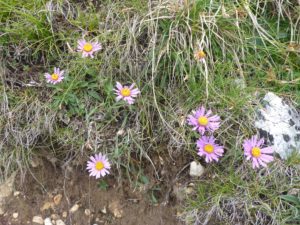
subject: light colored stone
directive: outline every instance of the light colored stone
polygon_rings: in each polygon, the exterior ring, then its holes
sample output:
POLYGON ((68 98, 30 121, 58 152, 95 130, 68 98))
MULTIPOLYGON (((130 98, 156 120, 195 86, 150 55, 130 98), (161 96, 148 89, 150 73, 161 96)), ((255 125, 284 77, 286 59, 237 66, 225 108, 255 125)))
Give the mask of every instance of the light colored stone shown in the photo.
POLYGON ((32 220, 33 223, 38 224, 44 224, 44 220, 43 219, 41 216, 34 216, 32 220))
POLYGON ((40 207, 40 211, 42 211, 42 212, 51 208, 54 208, 54 203, 52 202, 45 202, 41 208, 40 207))
POLYGON ((121 207, 120 202, 117 200, 113 200, 115 201, 110 202, 108 207, 110 211, 113 215, 113 216, 117 218, 121 218, 123 215, 123 211, 121 207))
POLYGON ((85 215, 90 216, 91 212, 90 209, 85 209, 84 213, 85 211, 85 215))
POLYGON ((57 194, 59 195, 56 195, 53 199, 55 205, 59 205, 62 199, 62 194, 57 194))
POLYGON ((44 225, 53 225, 53 224, 50 218, 46 218, 44 221, 44 225))
POLYGON ((198 177, 202 176, 204 172, 204 168, 201 164, 196 162, 197 161, 194 161, 190 163, 190 168, 189 175, 192 176, 198 177))
POLYGON ((67 216, 67 212, 63 212, 62 215, 63 218, 66 218, 67 216))
POLYGON ((74 204, 70 210, 69 209, 70 213, 74 213, 75 212, 79 209, 79 205, 77 204, 75 204, 75 206, 74 204))
POLYGON ((15 219, 17 219, 19 214, 16 212, 12 214, 12 217, 15 219))
POLYGON ((107 212, 107 210, 105 206, 104 206, 102 210, 101 208, 101 212, 104 214, 108 213, 107 212))
POLYGON ((65 225, 65 223, 61 220, 60 219, 56 221, 56 225, 65 225))
POLYGON ((19 191, 15 191, 13 195, 15 196, 13 197, 16 197, 20 195, 20 192, 19 191))
POLYGON ((190 187, 186 187, 185 189, 185 193, 188 195, 192 194, 194 192, 194 188, 190 187))
POLYGON ((61 217, 57 214, 52 214, 51 217, 52 220, 57 220, 61 217))
POLYGON ((34 168, 36 168, 42 164, 42 160, 38 157, 34 155, 31 159, 30 161, 30 165, 34 168))
POLYGON ((281 158, 286 159, 290 156, 293 151, 300 153, 300 115, 295 108, 290 103, 286 103, 283 99, 271 92, 268 92, 262 100, 261 103, 262 106, 257 110, 256 115, 255 127, 259 129, 260 137, 264 137, 267 142, 266 144, 272 146, 275 152, 279 154, 281 158))

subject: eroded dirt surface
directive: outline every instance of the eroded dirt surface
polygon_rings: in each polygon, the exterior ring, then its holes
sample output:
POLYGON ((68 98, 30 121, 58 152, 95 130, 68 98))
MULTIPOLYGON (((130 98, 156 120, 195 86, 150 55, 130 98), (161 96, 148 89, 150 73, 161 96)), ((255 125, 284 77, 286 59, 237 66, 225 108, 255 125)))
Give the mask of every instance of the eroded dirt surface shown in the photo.
POLYGON ((177 180, 178 172, 182 169, 183 161, 180 166, 170 163, 165 164, 161 163, 162 158, 157 157, 157 170, 164 182, 160 182, 154 179, 155 173, 149 166, 148 178, 150 177, 149 181, 140 182, 136 187, 130 186, 126 180, 118 183, 112 174, 104 179, 108 187, 105 189, 99 187, 99 181, 89 177, 83 166, 62 169, 45 160, 41 160, 42 164, 34 168, 23 177, 17 175, 14 196, 8 199, 4 215, 0 217, 0 225, 20 225, 37 224, 32 222, 33 216, 40 216, 44 219, 49 217, 54 222, 60 219, 67 225, 102 225, 106 224, 117 225, 178 225, 182 223, 177 220, 176 215, 178 213, 179 205, 172 193, 172 187, 177 180), (17 219, 12 215, 18 213, 17 219))

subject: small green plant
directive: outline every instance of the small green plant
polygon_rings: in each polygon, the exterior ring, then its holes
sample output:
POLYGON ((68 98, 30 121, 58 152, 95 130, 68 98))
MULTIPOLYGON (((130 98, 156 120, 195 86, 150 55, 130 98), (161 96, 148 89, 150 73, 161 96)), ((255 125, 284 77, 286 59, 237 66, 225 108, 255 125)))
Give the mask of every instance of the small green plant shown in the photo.
POLYGON ((98 185, 99 189, 103 190, 107 190, 109 186, 107 182, 104 180, 100 180, 98 183, 98 185))
POLYGON ((299 224, 300 222, 300 197, 298 196, 291 195, 287 194, 288 195, 281 195, 280 198, 287 203, 287 204, 289 208, 287 212, 288 212, 288 214, 286 218, 286 221, 290 224, 299 224))

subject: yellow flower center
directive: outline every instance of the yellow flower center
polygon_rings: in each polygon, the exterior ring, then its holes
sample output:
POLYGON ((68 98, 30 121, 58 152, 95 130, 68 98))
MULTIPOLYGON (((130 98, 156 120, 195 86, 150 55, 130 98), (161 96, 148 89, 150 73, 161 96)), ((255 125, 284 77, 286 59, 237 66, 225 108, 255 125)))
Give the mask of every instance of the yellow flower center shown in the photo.
POLYGON ((124 97, 129 97, 131 93, 130 89, 128 88, 123 88, 121 91, 121 95, 124 97))
POLYGON ((100 171, 104 168, 104 164, 103 163, 99 161, 99 163, 98 161, 95 165, 95 169, 99 171, 100 171))
POLYGON ((51 75, 52 80, 58 80, 59 76, 58 74, 54 73, 51 75))
POLYGON ((199 125, 204 126, 206 126, 208 123, 208 118, 204 116, 200 116, 198 119, 198 121, 199 125))
POLYGON ((253 147, 255 148, 252 148, 251 152, 253 157, 257 158, 258 157, 261 155, 261 149, 257 147, 253 147))
POLYGON ((83 50, 86 52, 88 52, 92 51, 93 47, 92 44, 88 43, 87 43, 83 46, 83 50))
POLYGON ((211 152, 212 154, 214 150, 214 146, 210 144, 206 144, 204 147, 204 151, 210 154, 211 152))
POLYGON ((200 50, 201 51, 198 51, 195 55, 197 59, 202 59, 206 57, 206 55, 204 51, 200 50))

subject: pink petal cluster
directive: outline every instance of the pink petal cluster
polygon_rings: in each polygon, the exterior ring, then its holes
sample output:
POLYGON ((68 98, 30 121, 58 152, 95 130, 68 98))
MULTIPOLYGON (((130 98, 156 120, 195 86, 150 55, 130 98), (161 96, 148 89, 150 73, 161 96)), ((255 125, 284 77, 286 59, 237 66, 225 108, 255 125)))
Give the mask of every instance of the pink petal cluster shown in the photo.
POLYGON ((244 150, 244 154, 247 160, 252 160, 252 165, 253 169, 258 168, 261 166, 266 167, 268 163, 274 160, 273 156, 272 155, 274 152, 272 148, 270 147, 262 147, 264 143, 264 139, 262 138, 260 139, 259 140, 257 136, 253 136, 249 139, 245 139, 243 144, 244 150))
POLYGON ((91 176, 95 176, 96 178, 97 179, 101 177, 103 177, 107 174, 109 174, 109 169, 110 171, 111 166, 106 156, 107 155, 103 155, 100 153, 90 157, 90 159, 87 163, 87 170, 89 171, 90 175, 91 176))
POLYGON ((215 138, 213 136, 207 137, 209 136, 202 136, 197 142, 198 151, 198 155, 202 157, 205 157, 205 161, 208 163, 209 163, 213 161, 218 161, 221 156, 223 156, 224 150, 223 146, 219 146, 216 142, 215 138))
POLYGON ((78 46, 77 50, 78 52, 82 52, 82 56, 83 58, 88 57, 94 58, 94 53, 102 49, 102 45, 97 41, 93 42, 87 42, 86 40, 82 39, 80 40, 78 40, 78 46))
POLYGON ((117 95, 116 100, 117 101, 123 100, 130 104, 130 105, 134 103, 135 99, 140 92, 138 88, 133 88, 135 87, 135 83, 134 83, 129 86, 124 86, 120 83, 118 82, 116 83, 115 94, 117 95))
POLYGON ((48 83, 55 84, 60 83, 64 78, 64 70, 61 71, 59 68, 54 68, 54 73, 50 74, 49 73, 45 73, 46 82, 48 83))
POLYGON ((217 115, 212 115, 212 111, 210 110, 209 109, 206 113, 206 109, 202 106, 196 110, 197 111, 190 115, 189 114, 187 121, 189 125, 193 126, 193 130, 197 130, 199 133, 203 135, 205 132, 206 131, 213 132, 219 128, 220 124, 220 117, 217 115))

